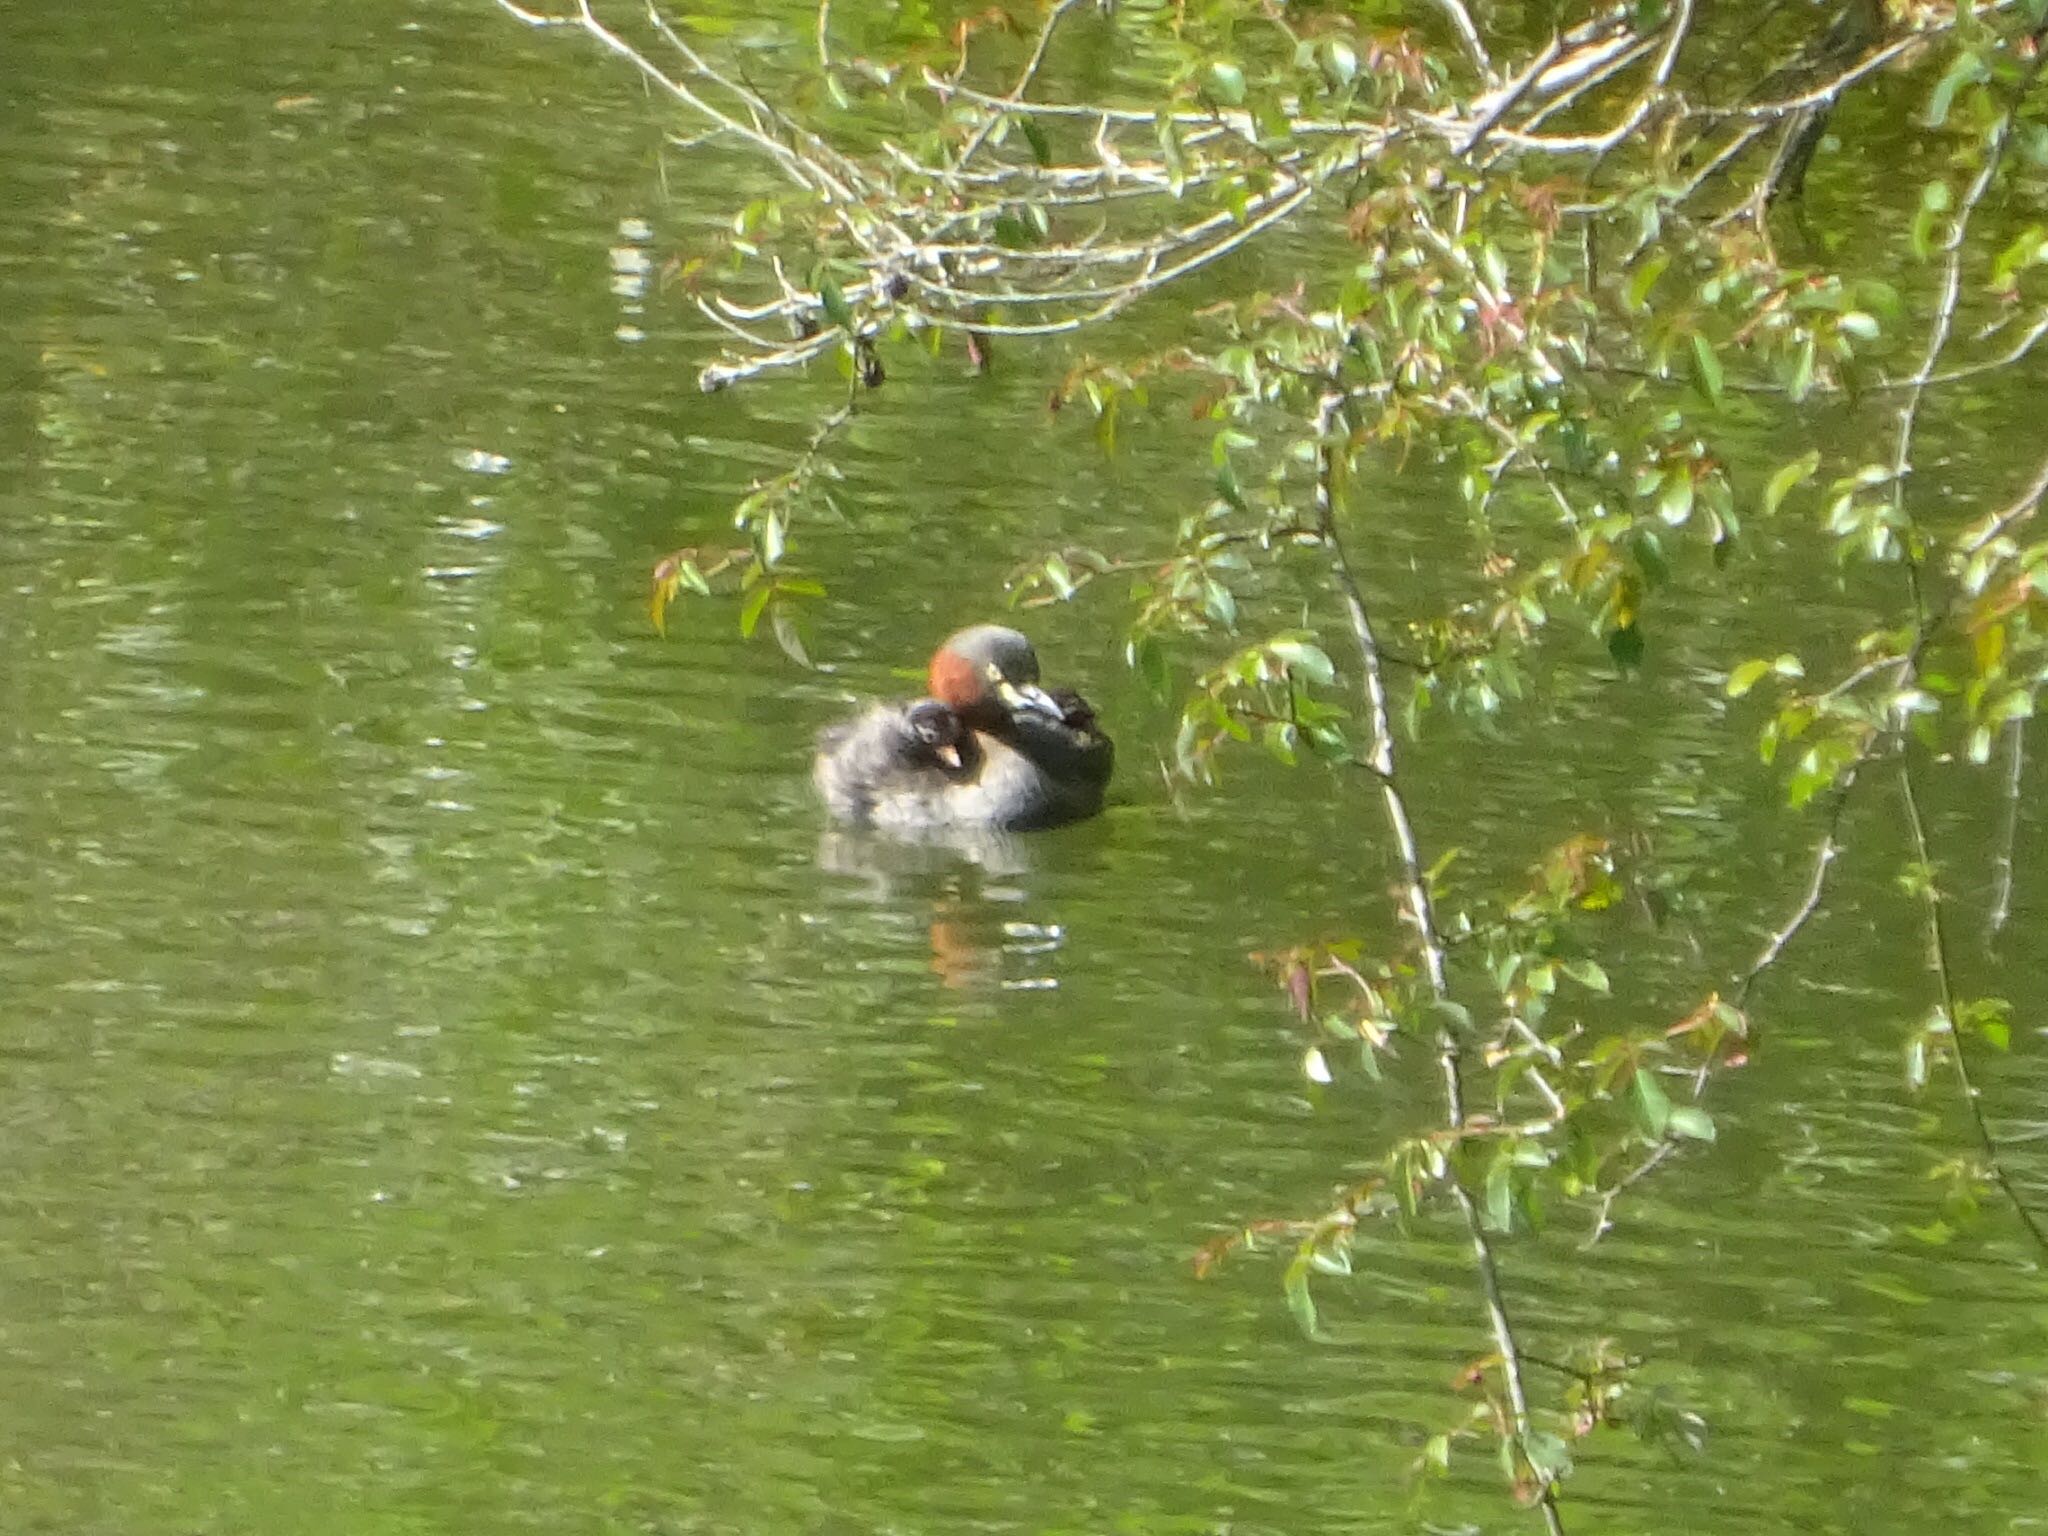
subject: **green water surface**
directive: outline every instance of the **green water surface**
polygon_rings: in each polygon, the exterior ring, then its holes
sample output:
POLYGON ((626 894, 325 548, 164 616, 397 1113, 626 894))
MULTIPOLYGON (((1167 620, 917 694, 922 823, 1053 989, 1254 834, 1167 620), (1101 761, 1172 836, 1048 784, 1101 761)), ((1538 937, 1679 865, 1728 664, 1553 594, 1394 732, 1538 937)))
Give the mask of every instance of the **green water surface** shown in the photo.
MULTIPOLYGON (((1462 1248, 1449 1228, 1362 1244, 1355 1278, 1321 1284, 1330 1342, 1302 1337, 1267 1258, 1194 1279, 1190 1256, 1235 1223, 1310 1211, 1432 1107, 1427 1066, 1315 1091, 1299 1075, 1302 1038, 1246 952, 1345 933, 1399 945, 1370 786, 1245 759, 1211 792, 1163 776, 1174 723, 1121 666, 1124 610, 1112 594, 1028 618, 1053 677, 1085 687, 1120 740, 1116 802, 1101 820, 978 856, 899 852, 824 833, 806 782, 809 735, 857 697, 892 691, 948 627, 1001 612, 1004 574, 1062 539, 1142 553, 1206 496, 1200 440, 1133 430, 1114 458, 1042 400, 1062 353, 1007 352, 987 379, 944 361, 879 393, 837 450, 839 512, 804 524, 796 556, 829 581, 809 674, 705 604, 650 632, 645 575, 675 545, 726 540, 732 500, 788 461, 835 382, 696 394, 713 343, 677 297, 633 278, 722 219, 758 169, 661 149, 662 116, 624 72, 475 3, 28 5, 0 5, 0 1532, 127 1536, 179 1533, 1292 1533, 1531 1529, 1476 1456, 1418 1506, 1404 1477, 1486 1337, 1462 1248)), ((1582 1212, 1504 1250, 1512 1302, 1539 1349, 1610 1333, 1712 1428, 1700 1457, 1596 1439, 1570 1489, 1574 1531, 2012 1533, 2048 1524, 2048 1288, 2009 1218, 1931 1246, 1929 1166, 1967 1147, 1950 1112, 1904 1093, 1899 1044, 1932 1001, 1910 905, 1895 901, 1896 804, 1880 792, 1849 818, 1854 854, 1797 960, 1764 988, 1758 1061, 1716 1094, 1721 1139, 1646 1185, 1590 1254, 1582 1212)), ((1731 661, 1784 644, 1847 647, 1856 619, 1831 570, 1792 562, 1765 603, 1683 574, 1644 669, 1619 679, 1590 640, 1493 734, 1435 730, 1411 759, 1425 839, 1506 877, 1575 831, 1636 840, 1687 892, 1676 921, 1620 912, 1597 937, 1617 988, 1602 1021, 1674 1019, 1747 957, 1797 894, 1810 837, 1748 745, 1755 724, 1701 708, 1731 661)), ((2047 1196, 2040 816, 2023 802, 2016 916, 1996 959, 1972 950, 1976 987, 2015 999, 2019 1039, 1985 1077, 2026 1187, 2047 1196)), ((1385 485, 1363 544, 1374 593, 1398 605, 1471 537, 1422 482, 1385 485)), ((2040 374, 1949 424, 1945 473, 1964 509, 2004 492, 1998 443, 2039 439, 2040 374)), ((1983 904, 1992 777, 1955 776, 1938 806, 1963 902, 1983 904)), ((1796 452, 1811 423, 1757 420, 1758 447, 1796 452)))

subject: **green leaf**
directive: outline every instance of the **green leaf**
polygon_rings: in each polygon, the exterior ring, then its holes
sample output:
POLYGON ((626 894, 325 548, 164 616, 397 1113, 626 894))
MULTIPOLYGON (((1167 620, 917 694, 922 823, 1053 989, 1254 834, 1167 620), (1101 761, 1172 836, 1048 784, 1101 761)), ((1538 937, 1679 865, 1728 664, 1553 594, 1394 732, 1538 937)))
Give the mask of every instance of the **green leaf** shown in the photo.
POLYGON ((778 645, 788 657, 800 667, 809 670, 814 668, 795 621, 784 604, 777 604, 769 612, 772 633, 778 645))
POLYGON ((1514 1230, 1515 1199, 1512 1165, 1502 1157, 1489 1169, 1484 1186, 1484 1212, 1487 1225, 1491 1230, 1505 1234, 1514 1230))
POLYGON ((1457 1037, 1469 1034, 1472 1028, 1472 1014, 1465 1006, 1447 998, 1433 998, 1427 1005, 1427 1011, 1432 1017, 1438 1029, 1457 1037))
POLYGON ((1633 532, 1628 547, 1647 583, 1653 586, 1660 586, 1668 582, 1671 572, 1657 530, 1647 525, 1639 525, 1633 532))
POLYGON ((1355 48, 1342 38, 1333 37, 1323 41, 1321 66, 1325 75, 1333 85, 1340 87, 1349 86, 1358 74, 1359 60, 1355 48))
POLYGON ((1766 517, 1775 514, 1787 494, 1815 472, 1820 460, 1818 451, 1811 452, 1782 466, 1771 479, 1765 493, 1763 511, 1766 517))
POLYGON ((1122 395, 1121 390, 1111 389, 1103 395, 1095 423, 1095 437, 1105 457, 1114 457, 1116 452, 1122 395))
POLYGON ((1718 406, 1721 401, 1724 383, 1722 368, 1712 345, 1703 334, 1695 332, 1691 338, 1691 355, 1693 382, 1711 404, 1718 406))
POLYGON ((2022 268, 2048 259, 2048 230, 2038 224, 2030 226, 1995 259, 1992 271, 1992 287, 2009 295, 2013 290, 2014 275, 2022 268))
POLYGON ((1051 147, 1042 127, 1032 114, 1023 114, 1018 119, 1021 130, 1038 165, 1043 168, 1052 164, 1051 147))
POLYGON ((1682 467, 1667 471, 1657 505, 1658 515, 1668 525, 1675 527, 1683 525, 1691 515, 1694 498, 1694 487, 1690 471, 1682 467))
POLYGON ((1695 1105, 1673 1105, 1669 1114, 1667 1127, 1671 1135, 1710 1143, 1716 1139, 1716 1129, 1710 1114, 1695 1105))
POLYGON ((1987 66, 1978 55, 1969 50, 1958 55, 1930 97, 1925 122, 1929 128, 1939 128, 1945 123, 1955 96, 1965 86, 1983 81, 1989 76, 1987 66))
POLYGON ((751 638, 776 589, 773 581, 762 581, 750 591, 740 613, 739 625, 742 638, 751 638))
POLYGON ((1731 671, 1725 685, 1725 693, 1730 698, 1742 698, 1773 669, 1771 662, 1765 659, 1754 659, 1741 664, 1731 671))
POLYGON ((1038 243, 1037 233, 1028 222, 1008 212, 997 215, 992 230, 996 243, 1007 249, 1029 249, 1038 243))
POLYGON ((1310 1291, 1311 1258, 1307 1252, 1299 1254, 1290 1264, 1284 1277, 1284 1291, 1289 1308, 1305 1335, 1312 1340, 1321 1341, 1324 1337, 1319 1325, 1317 1310, 1310 1291))
POLYGON ((855 328, 854 315, 840 286, 829 277, 823 277, 819 284, 820 301, 827 317, 835 324, 851 334, 855 328))
POLYGON ((1336 676, 1334 664, 1320 647, 1305 640, 1288 638, 1271 641, 1267 648, 1269 653, 1287 665, 1291 672, 1306 676, 1317 683, 1326 686, 1334 683, 1336 676))
POLYGON ((1617 627, 1610 631, 1607 637, 1607 647, 1611 657, 1624 671, 1634 668, 1642 662, 1647 647, 1639 630, 1634 625, 1617 627))
POLYGON ((1214 99, 1227 106, 1241 106, 1245 99, 1246 87, 1244 72, 1237 64, 1228 61, 1218 60, 1211 63, 1208 70, 1208 92, 1214 99))
POLYGON ((1172 679, 1171 664, 1163 644, 1157 635, 1148 633, 1133 641, 1127 653, 1131 665, 1137 670, 1154 699, 1164 703, 1172 695, 1172 679))
POLYGON ((1237 606, 1235 597, 1228 587, 1212 578, 1205 578, 1203 584, 1203 603, 1205 611, 1217 623, 1228 630, 1235 627, 1237 615, 1237 606))
POLYGON ((1653 1069, 1639 1063, 1633 1071, 1631 1081, 1632 1095, 1638 1120, 1651 1139, 1662 1140, 1670 1126, 1673 1108, 1666 1092, 1653 1069))
POLYGON ((1632 275, 1627 292, 1627 307, 1634 311, 1641 311, 1651 290, 1669 265, 1670 256, 1660 253, 1650 257, 1632 275))
POLYGON ((1590 991, 1605 995, 1610 989, 1610 981, 1604 969, 1596 962, 1590 959, 1565 961, 1561 967, 1566 975, 1590 991))
POLYGON ((1532 1429, 1522 1436, 1521 1445, 1524 1456, 1545 1482, 1554 1482, 1570 1474, 1573 1465, 1568 1443, 1555 1433, 1532 1429))
POLYGON ((1787 386, 1789 393, 1794 401, 1803 401, 1811 391, 1814 383, 1816 364, 1816 342, 1810 333, 1802 339, 1787 386))
POLYGON ((1061 554, 1055 553, 1047 556, 1042 568, 1047 581, 1063 601, 1071 598, 1077 589, 1070 566, 1061 554))
POLYGON ((1162 158, 1167 174, 1169 190, 1177 199, 1181 194, 1187 178, 1187 163, 1180 137, 1178 124, 1171 110, 1163 108, 1157 115, 1155 125, 1162 158))

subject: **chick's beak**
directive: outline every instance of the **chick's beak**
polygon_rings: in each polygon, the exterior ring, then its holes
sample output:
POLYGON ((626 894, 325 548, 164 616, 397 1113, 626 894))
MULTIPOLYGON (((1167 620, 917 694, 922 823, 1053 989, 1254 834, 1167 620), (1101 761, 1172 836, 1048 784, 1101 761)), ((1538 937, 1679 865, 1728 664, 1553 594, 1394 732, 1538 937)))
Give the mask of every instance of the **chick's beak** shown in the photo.
POLYGON ((997 685, 998 695, 1013 714, 1030 713, 1040 714, 1055 721, 1064 721, 1064 715, 1058 704, 1037 684, 1019 684, 1003 678, 997 685))
POLYGON ((946 768, 958 771, 962 765, 962 759, 957 744, 947 743, 934 747, 934 754, 946 768))

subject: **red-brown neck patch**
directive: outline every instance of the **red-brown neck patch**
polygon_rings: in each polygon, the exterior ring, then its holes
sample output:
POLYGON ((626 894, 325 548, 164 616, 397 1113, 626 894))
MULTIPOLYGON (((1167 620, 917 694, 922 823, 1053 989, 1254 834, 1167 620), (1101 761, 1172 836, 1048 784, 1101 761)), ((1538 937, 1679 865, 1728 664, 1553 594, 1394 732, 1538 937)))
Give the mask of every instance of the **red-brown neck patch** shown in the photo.
POLYGON ((950 649, 941 649, 932 656, 928 673, 928 690, 931 696, 950 707, 958 714, 969 714, 983 701, 985 694, 983 681, 973 662, 950 649))

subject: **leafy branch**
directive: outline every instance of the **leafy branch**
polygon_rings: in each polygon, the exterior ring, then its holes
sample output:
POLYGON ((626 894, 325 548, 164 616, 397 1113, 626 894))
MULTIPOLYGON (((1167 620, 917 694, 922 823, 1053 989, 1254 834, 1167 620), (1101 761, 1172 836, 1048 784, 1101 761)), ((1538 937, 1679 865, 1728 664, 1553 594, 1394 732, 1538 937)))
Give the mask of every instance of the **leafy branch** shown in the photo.
MULTIPOLYGON (((1355 940, 1288 951, 1275 965, 1308 1043, 1303 1072, 1328 1085, 1338 1042, 1374 1077, 1409 1039, 1427 1040, 1435 1122, 1380 1149, 1376 1172, 1311 1220, 1257 1221, 1209 1246, 1200 1264, 1271 1237, 1294 1245, 1283 1289, 1312 1332, 1314 1274, 1345 1271, 1363 1221, 1452 1216, 1467 1241, 1491 1350, 1467 1375, 1485 1399, 1424 1458, 1441 1470, 1453 1439, 1492 1434, 1512 1484, 1559 1533, 1570 1439, 1623 1419, 1635 1361, 1599 1347, 1556 1363, 1516 1332, 1502 1269, 1506 1245, 1560 1198, 1591 1211, 1597 1240, 1623 1196, 1686 1147, 1715 1139, 1705 1091, 1751 1052, 1754 994, 1825 908, 1851 805, 1887 755, 1898 759, 1941 1006, 1911 1048, 1951 1057, 1985 1163, 2034 1236, 1963 1049, 2010 1035, 2001 1009, 1960 998, 1914 776, 1948 740, 1968 768, 2010 742, 1996 930, 2009 906, 2024 730, 2048 670, 2048 542, 2032 538, 2048 460, 2009 502, 1954 529, 1930 513, 1913 461, 1949 393, 2018 378, 2048 334, 2048 227, 1984 233, 2018 175, 2048 163, 2035 103, 2046 17, 2040 1, 1780 9, 1760 28, 1745 7, 1589 4, 1544 35, 1498 33, 1461 0, 1417 0, 1404 30, 1241 0, 1210 0, 1152 18, 1054 0, 1025 25, 986 15, 880 61, 833 48, 829 2, 818 6, 814 54, 832 109, 723 65, 659 9, 576 0, 554 15, 498 0, 527 26, 587 37, 666 95, 691 130, 742 146, 782 184, 739 209, 727 234, 679 264, 684 295, 726 349, 698 378, 712 390, 835 360, 848 390, 788 472, 756 486, 737 511, 749 549, 672 555, 657 571, 654 602, 725 589, 802 660, 785 601, 822 590, 788 564, 791 531, 830 466, 823 450, 912 341, 985 369, 992 338, 1095 338, 1139 305, 1188 296, 1173 347, 1149 357, 1069 358, 1053 402, 1087 409, 1107 454, 1126 422, 1172 400, 1208 433, 1214 497, 1126 552, 1063 546, 1019 567, 1012 597, 1033 606, 1128 582, 1131 661, 1159 696, 1185 698, 1170 767, 1202 779, 1239 743, 1330 762, 1378 797, 1407 944, 1373 957, 1355 940), (1519 891, 1488 901, 1453 878, 1454 850, 1425 849, 1397 742, 1442 712, 1495 718, 1535 691, 1531 654, 1553 636, 1592 634, 1624 678, 1647 659, 1678 566, 1741 577, 1748 527, 1810 507, 1834 559, 1902 567, 1847 661, 1823 668, 1794 653, 1732 661, 1725 696, 1773 696, 1756 742, 1817 834, 1795 897, 1745 967, 1646 1024, 1604 1024, 1578 1003, 1610 991, 1596 952, 1599 914, 1651 893, 1626 851, 1572 829, 1519 891), (1778 242, 1828 122, 1856 97, 1917 110, 1951 167, 1898 213, 1931 277, 1924 337, 1880 268, 1785 261, 1778 242), (1362 469, 1415 476, 1468 532, 1471 558, 1416 575, 1413 595, 1367 601, 1387 514, 1352 491, 1362 469), (1788 419, 1821 398, 1845 418, 1882 411, 1885 442, 1868 461, 1815 446, 1752 488, 1725 431, 1742 403, 1763 398, 1788 419), (1104 45, 1107 29, 1144 29, 1142 58, 1106 93, 1068 93, 1068 53, 1104 45), (1547 1367, 1564 1396, 1531 1399, 1547 1367)), ((1683 1413, 1650 1416, 1688 1444, 1699 1426, 1683 1413)))

